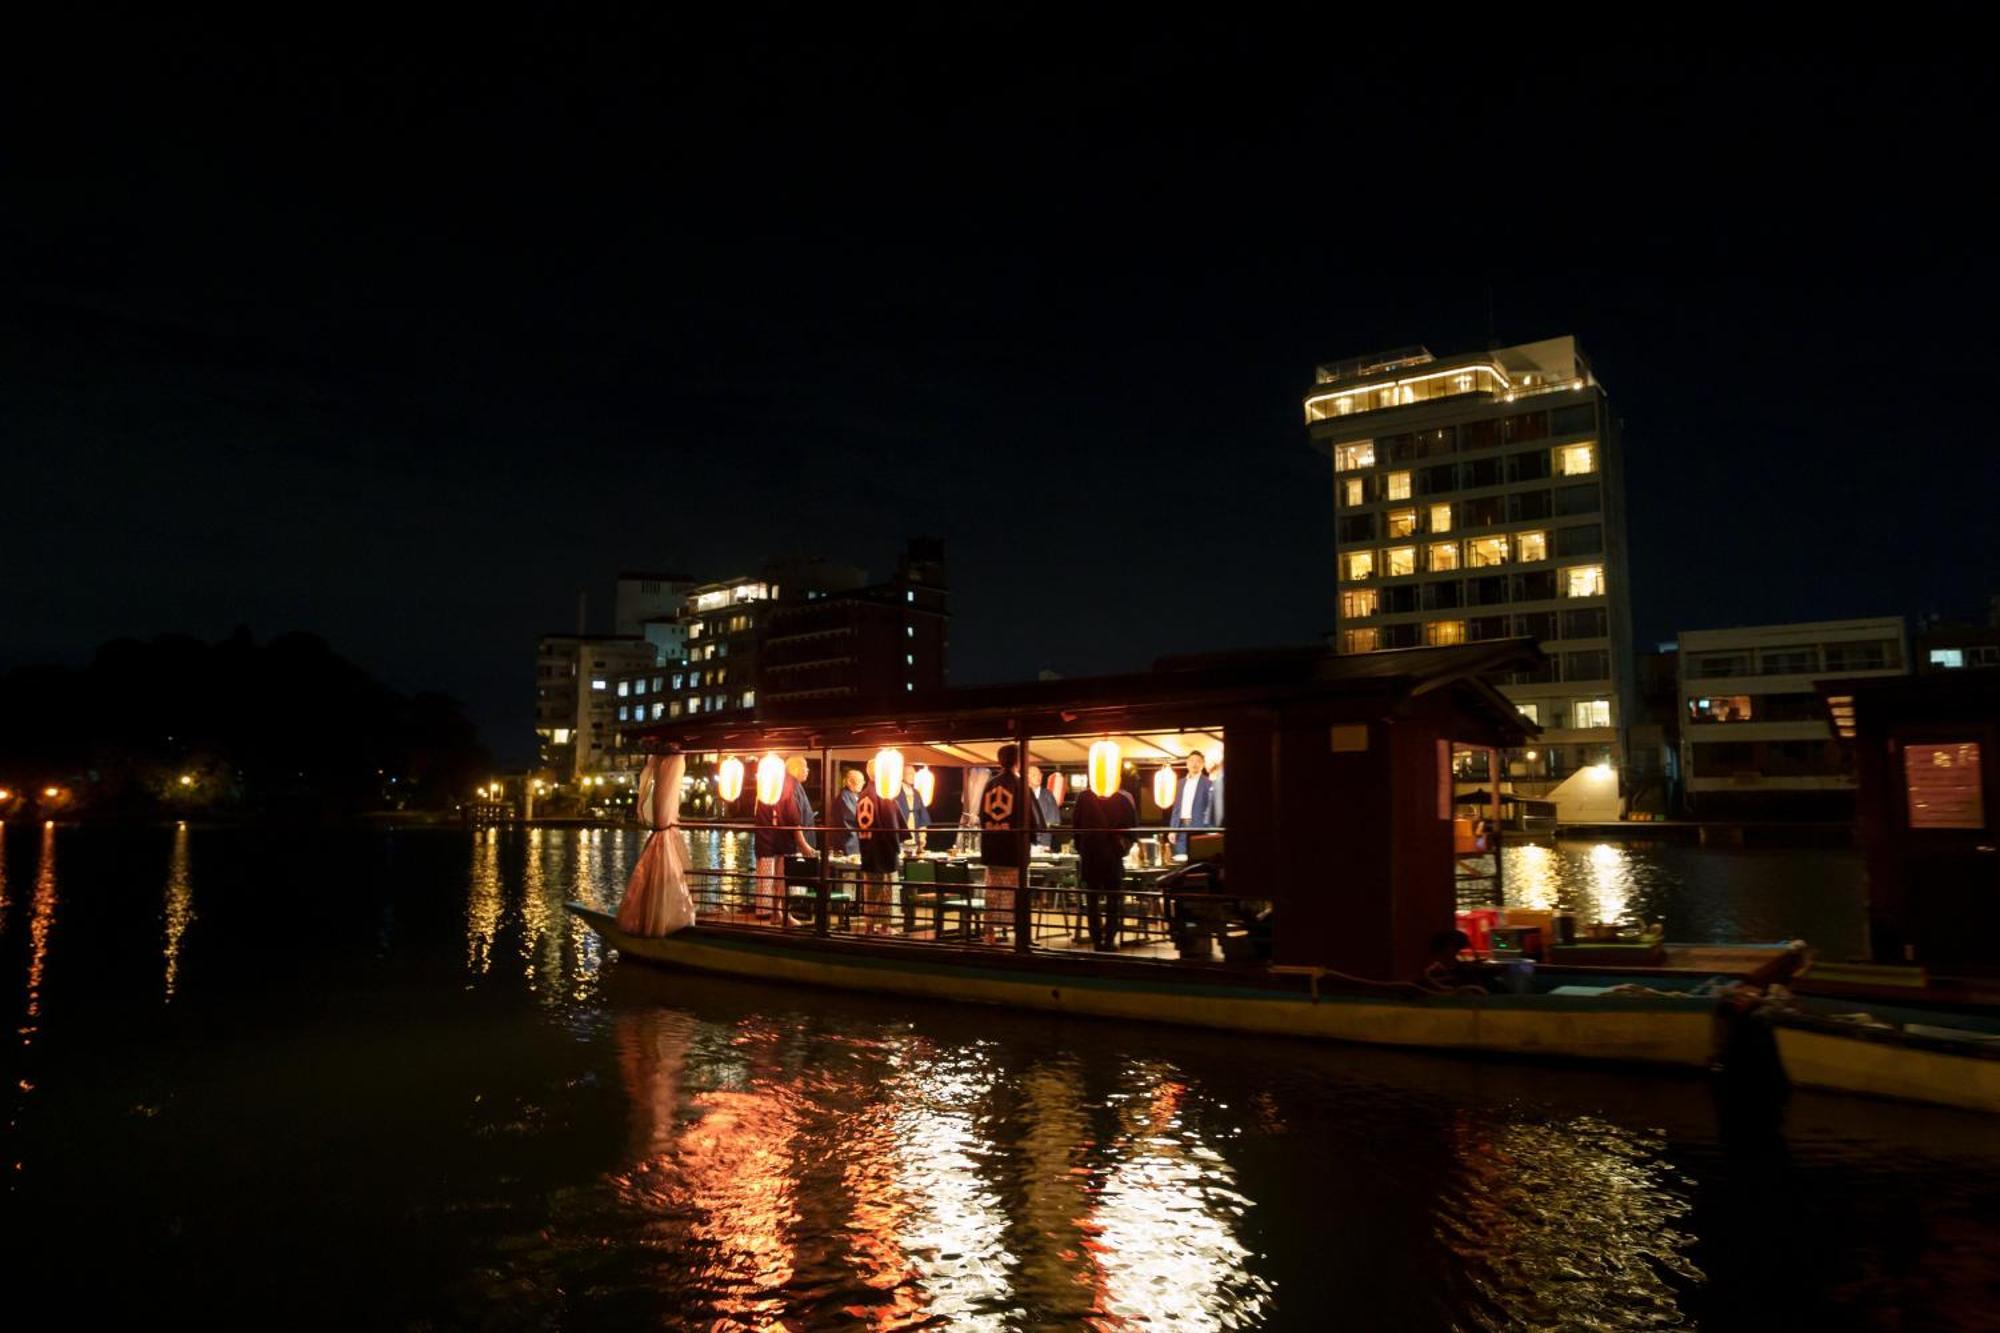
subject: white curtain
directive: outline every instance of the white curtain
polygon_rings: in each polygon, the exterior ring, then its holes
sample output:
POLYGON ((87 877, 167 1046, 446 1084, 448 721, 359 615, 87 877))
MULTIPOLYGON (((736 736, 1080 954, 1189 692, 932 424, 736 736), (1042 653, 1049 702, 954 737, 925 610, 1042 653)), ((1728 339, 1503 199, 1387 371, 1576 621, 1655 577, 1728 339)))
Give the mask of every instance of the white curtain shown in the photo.
POLYGON ((668 936, 694 923, 695 911, 685 878, 689 855, 678 821, 685 757, 676 755, 649 757, 646 763, 635 808, 643 825, 651 830, 627 886, 617 917, 619 928, 636 936, 668 936))

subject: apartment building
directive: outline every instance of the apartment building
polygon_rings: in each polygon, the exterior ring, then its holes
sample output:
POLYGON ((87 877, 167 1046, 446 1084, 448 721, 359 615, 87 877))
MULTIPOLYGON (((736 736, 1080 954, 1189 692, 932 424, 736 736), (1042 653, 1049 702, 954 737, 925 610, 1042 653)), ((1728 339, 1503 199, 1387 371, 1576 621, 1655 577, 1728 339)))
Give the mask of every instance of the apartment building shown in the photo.
POLYGON ((539 638, 537 649, 535 726, 538 742, 538 768, 553 772, 561 782, 605 768, 617 746, 616 682, 656 664, 655 647, 642 636, 593 636, 578 634, 548 634, 539 638))
POLYGON ((1536 639, 1548 656, 1547 665, 1504 682, 1506 694, 1544 730, 1540 742, 1507 755, 1507 775, 1518 792, 1557 800, 1564 819, 1618 818, 1635 693, 1620 446, 1607 395, 1572 336, 1442 358, 1419 346, 1321 366, 1304 402, 1309 439, 1333 461, 1338 652, 1365 653, 1511 637, 1536 639))
POLYGON ((1834 679, 1891 677, 1909 674, 1911 661, 1902 617, 1875 618, 1693 631, 1680 633, 1681 769, 1686 808, 1695 816, 1806 816, 1847 818, 1855 782, 1851 754, 1836 742, 1815 683, 1834 679))

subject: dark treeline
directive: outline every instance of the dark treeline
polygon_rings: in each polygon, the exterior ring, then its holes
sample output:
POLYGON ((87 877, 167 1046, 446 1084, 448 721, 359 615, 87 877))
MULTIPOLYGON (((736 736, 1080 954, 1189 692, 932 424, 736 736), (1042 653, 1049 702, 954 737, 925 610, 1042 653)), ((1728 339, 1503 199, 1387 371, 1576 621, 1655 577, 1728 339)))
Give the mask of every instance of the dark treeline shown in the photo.
POLYGON ((0 789, 10 793, 0 812, 30 806, 48 815, 139 816, 169 813, 251 817, 328 818, 385 810, 444 809, 483 780, 491 761, 457 702, 436 693, 399 694, 310 634, 285 634, 261 644, 243 629, 212 645, 186 635, 106 643, 86 668, 24 667, 0 676, 0 789))

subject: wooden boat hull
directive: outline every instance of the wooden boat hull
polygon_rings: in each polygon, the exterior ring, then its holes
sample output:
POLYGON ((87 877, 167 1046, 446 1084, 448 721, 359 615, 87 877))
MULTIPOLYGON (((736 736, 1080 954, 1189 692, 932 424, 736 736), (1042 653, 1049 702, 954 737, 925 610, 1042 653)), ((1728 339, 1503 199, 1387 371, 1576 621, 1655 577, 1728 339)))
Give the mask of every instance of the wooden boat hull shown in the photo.
MULTIPOLYGON (((1005 955, 971 961, 920 956, 916 946, 854 941, 831 946, 799 936, 697 928, 668 937, 631 937, 603 912, 572 902, 567 908, 625 956, 667 968, 957 1003, 983 1003, 1044 1012, 1453 1053, 1705 1071, 1712 1060, 1712 999, 1690 995, 1590 996, 1522 995, 1391 997, 1308 993, 1181 974, 1170 967, 1126 968, 1109 975, 1092 955, 1070 960, 1037 956, 1031 963, 1005 955)), ((1780 1024, 1776 1042, 1793 1085, 2000 1113, 2000 1058, 1977 1051, 1963 1053, 1780 1024)))

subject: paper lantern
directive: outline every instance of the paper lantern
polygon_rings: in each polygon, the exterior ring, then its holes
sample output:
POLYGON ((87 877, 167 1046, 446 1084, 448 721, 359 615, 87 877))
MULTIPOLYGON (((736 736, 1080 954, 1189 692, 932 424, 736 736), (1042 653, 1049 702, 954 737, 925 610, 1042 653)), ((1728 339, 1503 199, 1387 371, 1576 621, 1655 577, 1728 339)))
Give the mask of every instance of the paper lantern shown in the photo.
POLYGON ((717 778, 719 796, 726 803, 733 804, 740 796, 743 790, 745 771, 743 762, 735 756, 730 756, 722 761, 719 767, 717 778))
POLYGON ((1047 777, 1046 787, 1059 807, 1066 798, 1066 780, 1062 772, 1053 772, 1047 777))
POLYGON ((1119 789, 1121 776, 1121 752, 1117 742, 1109 740, 1102 740, 1092 744, 1089 750, 1088 759, 1089 786, 1091 791, 1101 798, 1107 798, 1119 789))
POLYGON ((932 803, 935 786, 935 774, 926 766, 920 766, 913 778, 913 784, 926 808, 932 803))
POLYGON ((767 806, 776 806, 784 793, 786 774, 783 760, 776 753, 768 753, 759 761, 756 773, 757 803, 767 806))
POLYGON ((904 768, 904 761, 900 751, 892 748, 884 748, 876 753, 870 765, 870 773, 878 793, 885 798, 892 800, 899 796, 904 768))
POLYGON ((1153 792, 1155 804, 1163 810, 1172 810, 1177 784, 1175 769, 1170 765, 1164 765, 1156 771, 1153 781, 1153 792))

